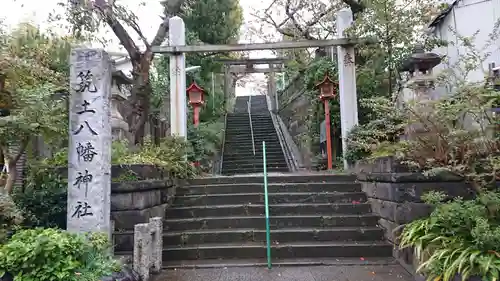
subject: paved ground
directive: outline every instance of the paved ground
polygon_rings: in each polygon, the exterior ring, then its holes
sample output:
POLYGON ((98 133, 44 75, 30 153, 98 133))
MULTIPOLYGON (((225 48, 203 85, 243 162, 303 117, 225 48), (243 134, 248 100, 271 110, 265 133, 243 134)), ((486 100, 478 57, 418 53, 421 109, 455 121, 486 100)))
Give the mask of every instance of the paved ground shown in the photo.
POLYGON ((299 267, 277 267, 270 270, 263 267, 241 267, 219 268, 197 269, 186 269, 166 270, 154 281, 413 281, 412 277, 403 268, 398 265, 386 265, 382 266, 321 266, 299 267))

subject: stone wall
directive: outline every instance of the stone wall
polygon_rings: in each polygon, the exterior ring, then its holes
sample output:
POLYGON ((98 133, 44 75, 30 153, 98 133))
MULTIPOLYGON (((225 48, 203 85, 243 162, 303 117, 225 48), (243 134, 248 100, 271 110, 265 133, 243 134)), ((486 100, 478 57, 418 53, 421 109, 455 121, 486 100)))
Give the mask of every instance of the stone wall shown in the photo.
POLYGON ((308 169, 312 168, 312 161, 313 155, 309 147, 304 146, 304 141, 299 137, 304 133, 308 134, 308 128, 306 123, 307 117, 310 113, 310 101, 304 93, 303 75, 300 74, 292 80, 288 85, 286 89, 278 93, 279 101, 279 107, 278 114, 284 124, 295 144, 300 152, 300 157, 303 167, 308 169))
POLYGON ((175 195, 176 187, 180 182, 172 178, 161 169, 155 166, 139 165, 124 165, 122 166, 113 166, 112 171, 111 212, 111 217, 115 225, 114 237, 115 251, 131 251, 133 246, 134 228, 135 224, 147 223, 151 218, 156 217, 164 218, 166 209, 173 201, 175 195))
POLYGON ((427 177, 420 173, 411 172, 407 167, 401 164, 392 157, 384 157, 371 160, 365 160, 357 162, 355 167, 358 179, 371 204, 373 213, 379 216, 379 225, 385 229, 385 235, 388 241, 394 245, 394 257, 405 267, 411 272, 414 272, 415 266, 413 263, 413 253, 411 249, 399 250, 397 238, 401 232, 403 225, 414 220, 428 216, 432 211, 432 207, 422 202, 422 195, 430 191, 441 191, 452 197, 461 196, 465 198, 473 197, 473 193, 468 187, 460 178, 450 175, 442 175, 438 177, 427 177))
MULTIPOLYGON (((113 236, 116 252, 125 251, 132 251, 134 242, 134 226, 137 224, 148 223, 151 218, 156 217, 164 218, 166 209, 173 201, 177 186, 183 183, 174 179, 160 168, 152 165, 113 165, 111 171, 112 184, 111 189, 111 218, 114 222, 114 232, 113 236)), ((67 168, 57 169, 62 176, 67 177, 67 168)))

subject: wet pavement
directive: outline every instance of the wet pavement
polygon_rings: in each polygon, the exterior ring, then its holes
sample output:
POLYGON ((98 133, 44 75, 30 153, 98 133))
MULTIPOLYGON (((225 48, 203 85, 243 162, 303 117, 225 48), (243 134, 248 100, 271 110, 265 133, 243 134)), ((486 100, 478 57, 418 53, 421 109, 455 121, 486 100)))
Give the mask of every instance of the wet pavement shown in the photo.
POLYGON ((412 276, 399 265, 372 265, 370 266, 319 266, 297 267, 278 267, 270 269, 263 267, 239 267, 219 268, 185 269, 173 269, 164 271, 153 281, 413 281, 412 276))

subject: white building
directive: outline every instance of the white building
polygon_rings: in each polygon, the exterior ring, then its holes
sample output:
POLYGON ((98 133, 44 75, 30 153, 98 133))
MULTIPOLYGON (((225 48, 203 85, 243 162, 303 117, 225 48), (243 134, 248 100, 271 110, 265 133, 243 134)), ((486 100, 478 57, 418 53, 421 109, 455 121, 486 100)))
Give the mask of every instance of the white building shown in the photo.
POLYGON ((465 54, 467 49, 463 46, 463 42, 457 38, 457 34, 461 36, 472 36, 479 31, 474 42, 473 42, 483 55, 491 51, 491 55, 486 60, 482 62, 482 68, 479 68, 469 74, 467 80, 471 82, 481 81, 488 73, 488 64, 494 62, 498 67, 500 64, 500 40, 498 40, 488 48, 484 49, 490 39, 489 34, 493 31, 495 24, 500 18, 500 0, 447 0, 449 7, 434 19, 429 26, 430 32, 438 38, 450 43, 448 46, 435 49, 434 52, 447 57, 446 62, 435 68, 437 71, 446 67, 454 67, 461 56, 465 54))

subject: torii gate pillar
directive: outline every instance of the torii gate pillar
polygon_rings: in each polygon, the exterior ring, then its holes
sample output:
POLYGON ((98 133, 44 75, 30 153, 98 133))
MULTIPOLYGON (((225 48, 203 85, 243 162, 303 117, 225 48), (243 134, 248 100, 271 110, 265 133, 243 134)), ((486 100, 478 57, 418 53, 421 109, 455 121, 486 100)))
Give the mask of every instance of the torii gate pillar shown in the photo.
MULTIPOLYGON (((350 45, 337 46, 337 52, 339 83, 340 106, 342 145, 344 156, 347 150, 347 134, 354 126, 358 124, 358 111, 356 86, 355 59, 354 46, 350 45)), ((346 37, 344 31, 352 25, 353 21, 353 14, 350 8, 344 8, 337 12, 336 17, 337 33, 339 37, 346 37)), ((344 165, 344 169, 348 169, 348 164, 344 157, 344 165)))
MULTIPOLYGON (((174 53, 170 55, 170 125, 171 135, 181 137, 187 140, 187 112, 186 89, 186 78, 185 57, 185 53, 174 53)), ((169 46, 186 46, 185 33, 185 25, 182 18, 176 16, 169 19, 169 46)))

